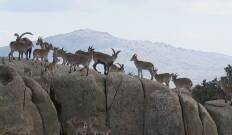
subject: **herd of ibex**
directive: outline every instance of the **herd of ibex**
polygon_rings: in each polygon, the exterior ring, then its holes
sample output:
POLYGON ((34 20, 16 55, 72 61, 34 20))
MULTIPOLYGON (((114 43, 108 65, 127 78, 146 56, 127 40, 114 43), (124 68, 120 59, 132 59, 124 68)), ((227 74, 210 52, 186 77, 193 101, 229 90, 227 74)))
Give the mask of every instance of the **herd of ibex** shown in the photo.
MULTIPOLYGON (((53 50, 53 60, 51 64, 45 65, 45 71, 49 70, 52 73, 56 65, 59 61, 59 57, 63 59, 63 65, 69 65, 70 67, 69 72, 76 71, 76 67, 79 67, 80 64, 84 67, 79 70, 81 71, 86 69, 86 76, 88 76, 90 62, 93 60, 94 64, 93 63, 93 68, 96 72, 100 73, 96 68, 98 64, 102 64, 104 67, 104 74, 106 75, 110 72, 125 72, 124 68, 124 64, 115 63, 120 51, 116 51, 112 48, 113 54, 111 55, 96 51, 93 47, 89 47, 87 52, 79 50, 74 53, 66 52, 63 48, 61 49, 54 47, 51 43, 45 42, 43 40, 40 36, 35 44, 41 47, 33 51, 33 61, 41 59, 41 64, 48 61, 48 55, 51 50, 53 50)), ((138 77, 143 78, 142 70, 148 70, 151 76, 151 80, 153 80, 153 77, 159 82, 168 86, 172 79, 177 88, 185 88, 190 89, 192 86, 192 81, 187 78, 177 78, 177 74, 171 74, 168 73, 158 74, 153 63, 140 60, 137 58, 137 54, 134 54, 131 59, 134 63, 138 71, 138 77)), ((24 36, 28 34, 33 36, 33 34, 29 32, 25 32, 19 36, 19 34, 15 34, 17 40, 10 43, 10 48, 11 50, 9 54, 9 61, 11 61, 11 56, 12 58, 15 51, 19 52, 19 60, 23 58, 23 54, 25 54, 27 59, 31 58, 32 45, 33 47, 32 41, 24 36)))
MULTIPOLYGON (((89 70, 89 65, 93 59, 93 68, 96 72, 100 73, 96 68, 98 64, 104 65, 104 74, 106 75, 110 72, 125 72, 124 68, 124 64, 115 63, 120 51, 116 51, 112 48, 113 54, 111 55, 96 51, 92 46, 88 48, 88 51, 79 50, 74 53, 71 53, 64 50, 64 48, 60 49, 58 47, 54 47, 51 43, 45 42, 43 40, 40 36, 35 44, 41 47, 33 51, 33 60, 41 60, 41 64, 48 61, 48 55, 51 50, 53 50, 53 60, 51 64, 45 65, 45 71, 53 72, 59 60, 58 58, 62 58, 63 62, 62 65, 69 65, 69 73, 76 70, 76 68, 80 65, 84 66, 79 71, 86 69, 86 76, 88 76, 89 70)), ((188 78, 177 78, 177 74, 171 73, 166 73, 158 74, 158 69, 156 69, 154 65, 150 62, 139 60, 137 54, 134 54, 131 59, 134 63, 138 71, 138 77, 143 79, 143 75, 142 70, 148 70, 151 76, 151 81, 154 78, 159 82, 169 87, 171 79, 175 85, 177 89, 184 88, 190 90, 193 85, 192 81, 188 78)), ((11 42, 10 41, 10 46, 9 61, 11 61, 11 57, 13 57, 13 54, 16 50, 19 54, 18 60, 23 59, 23 54, 26 54, 26 59, 30 59, 33 45, 31 40, 22 36, 29 35, 34 35, 30 32, 26 32, 20 35, 16 33, 16 40, 11 42)), ((222 83, 220 84, 225 91, 229 91, 228 90, 227 86, 222 83)), ((30 75, 31 75, 31 72, 27 71, 30 75)), ((232 92, 225 92, 231 94, 232 92)))

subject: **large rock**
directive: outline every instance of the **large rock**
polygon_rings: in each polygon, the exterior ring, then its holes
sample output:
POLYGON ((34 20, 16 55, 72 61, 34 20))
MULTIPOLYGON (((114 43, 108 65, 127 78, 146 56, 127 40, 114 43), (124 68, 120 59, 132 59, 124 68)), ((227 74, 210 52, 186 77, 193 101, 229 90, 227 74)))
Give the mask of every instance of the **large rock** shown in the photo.
POLYGON ((79 118, 80 121, 87 121, 91 118, 95 118, 99 119, 102 124, 105 125, 105 106, 104 81, 104 76, 94 76, 93 74, 88 76, 82 75, 76 72, 71 74, 65 73, 58 74, 54 76, 53 81, 53 85, 56 98, 56 100, 60 106, 59 110, 60 118, 60 119, 63 124, 64 132, 72 134, 73 132, 70 128, 67 122, 73 119, 75 119, 75 120, 79 118))
POLYGON ((57 118, 56 111, 54 107, 52 102, 49 97, 39 85, 35 82, 28 78, 25 78, 25 82, 17 72, 12 68, 8 66, 0 66, 0 134, 3 135, 58 135, 59 131, 59 123, 57 118))
POLYGON ((173 92, 169 89, 158 83, 149 81, 147 80, 141 80, 142 85, 145 92, 145 108, 146 106, 145 113, 145 135, 184 135, 184 125, 182 117, 181 105, 180 105, 178 96, 173 92))
POLYGON ((210 101, 205 103, 205 106, 211 115, 215 122, 217 126, 219 135, 231 135, 232 133, 232 106, 228 105, 230 104, 225 104, 225 101, 223 100, 213 100, 215 101, 210 101))
POLYGON ((203 131, 204 135, 218 135, 218 133, 216 125, 214 121, 211 117, 209 113, 208 112, 205 107, 204 108, 201 104, 197 104, 199 105, 199 113, 202 123, 203 127, 203 131))
POLYGON ((123 75, 125 74, 112 73, 107 76, 106 80, 107 100, 109 110, 109 121, 111 129, 111 134, 116 135, 142 135, 143 133, 144 119, 144 94, 142 86, 139 80, 135 78, 128 76, 123 75))
MULTIPOLYGON (((46 92, 35 80, 39 82, 40 78, 41 65, 31 64, 27 64, 33 71, 33 79, 29 78, 23 77, 23 65, 19 62, 14 63, 8 63, 15 66, 17 73, 13 68, 5 67, 0 69, 0 134, 27 135, 25 134, 36 135, 57 135, 60 129, 58 119, 61 123, 62 129, 67 135, 75 135, 75 125, 70 124, 70 121, 82 121, 95 122, 99 125, 103 126, 107 126, 111 128, 111 135, 201 135, 217 135, 217 129, 214 120, 218 123, 217 119, 213 119, 204 107, 196 102, 188 93, 183 93, 179 96, 172 90, 157 82, 125 75, 122 73, 111 73, 107 76, 101 75, 91 70, 88 77, 85 76, 85 71, 79 72, 68 73, 68 67, 59 65, 49 83, 52 88, 46 87, 51 90, 50 97, 46 92)), ((223 108, 221 114, 216 115, 221 119, 231 121, 228 116, 223 116, 223 108)), ((232 131, 227 129, 228 133, 231 135, 232 131)), ((221 128, 220 126, 219 131, 221 134, 221 128)), ((209 113, 214 117, 213 113, 209 113)))
POLYGON ((182 108, 184 122, 185 128, 185 133, 188 135, 218 135, 216 127, 216 125, 212 119, 211 117, 203 106, 196 102, 193 98, 188 95, 184 94, 183 93, 180 97, 180 101, 182 108))

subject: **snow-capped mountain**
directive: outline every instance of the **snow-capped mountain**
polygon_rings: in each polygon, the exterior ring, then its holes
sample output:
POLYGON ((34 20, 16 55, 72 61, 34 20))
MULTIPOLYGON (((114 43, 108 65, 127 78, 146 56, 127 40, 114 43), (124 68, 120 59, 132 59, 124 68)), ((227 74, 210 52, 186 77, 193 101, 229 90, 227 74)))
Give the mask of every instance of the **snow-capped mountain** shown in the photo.
MULTIPOLYGON (((137 74, 134 64, 130 60, 131 56, 135 53, 138 55, 138 59, 143 60, 149 61, 153 62, 156 68, 158 68, 160 73, 165 72, 169 72, 178 73, 182 77, 188 77, 192 79, 194 83, 198 83, 205 79, 210 80, 217 76, 225 74, 223 68, 232 61, 232 57, 221 54, 215 53, 204 52, 173 47, 164 43, 155 43, 148 41, 143 41, 127 40, 115 37, 108 33, 104 32, 100 32, 88 29, 82 29, 65 34, 61 34, 45 38, 45 41, 51 42, 55 46, 63 47, 70 52, 74 52, 79 49, 83 50, 87 50, 88 46, 94 46, 96 51, 102 51, 111 54, 112 52, 110 48, 113 48, 117 50, 122 50, 116 62, 122 63, 126 65, 126 72, 132 72, 137 74)), ((6 54, 4 49, 4 52, 0 47, 0 55, 6 54)), ((148 72, 143 72, 148 76, 148 72)))

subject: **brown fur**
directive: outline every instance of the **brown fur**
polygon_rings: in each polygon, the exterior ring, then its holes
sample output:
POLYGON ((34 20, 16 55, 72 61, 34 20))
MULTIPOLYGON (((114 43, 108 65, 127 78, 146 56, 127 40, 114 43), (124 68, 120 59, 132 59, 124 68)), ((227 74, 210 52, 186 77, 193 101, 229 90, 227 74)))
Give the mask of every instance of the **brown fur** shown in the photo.
POLYGON ((41 61, 46 61, 48 57, 49 51, 53 49, 52 45, 50 45, 45 49, 35 49, 33 52, 33 60, 36 60, 34 59, 39 60, 37 59, 41 58, 41 61))
POLYGON ((187 90, 191 90, 191 88, 193 85, 193 84, 191 80, 192 79, 186 78, 177 78, 177 74, 172 74, 172 79, 177 89, 184 88, 189 89, 187 90))
POLYGON ((172 75, 173 74, 168 73, 164 73, 160 74, 157 73, 158 69, 155 69, 153 75, 154 73, 154 76, 156 80, 157 81, 163 84, 164 82, 168 87, 170 82, 171 81, 172 75))
POLYGON ((104 74, 107 75, 109 71, 110 66, 113 65, 114 61, 116 60, 118 55, 120 52, 120 51, 115 52, 114 48, 113 50, 112 48, 113 53, 114 54, 110 55, 100 52, 93 52, 93 59, 94 63, 93 66, 94 70, 98 72, 99 73, 100 73, 96 68, 97 65, 99 64, 103 64, 104 66, 104 74))
POLYGON ((134 54, 131 59, 132 62, 133 60, 136 67, 138 70, 138 76, 139 78, 141 73, 141 78, 143 78, 142 70, 148 70, 149 71, 151 76, 151 80, 153 80, 153 76, 154 66, 151 62, 141 61, 137 59, 137 55, 135 54, 134 54))

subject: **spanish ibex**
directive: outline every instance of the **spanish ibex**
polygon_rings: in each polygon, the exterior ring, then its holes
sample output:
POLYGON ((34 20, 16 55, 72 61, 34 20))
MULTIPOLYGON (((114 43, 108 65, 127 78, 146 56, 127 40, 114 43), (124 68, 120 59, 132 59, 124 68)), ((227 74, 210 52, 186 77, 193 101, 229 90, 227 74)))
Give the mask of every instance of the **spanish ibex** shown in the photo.
POLYGON ((153 76, 154 66, 151 62, 141 61, 137 59, 137 54, 134 54, 131 59, 132 62, 133 60, 135 65, 138 70, 138 76, 139 78, 141 73, 141 78, 143 78, 142 70, 148 70, 149 71, 151 76, 151 80, 153 80, 153 76))
MULTIPOLYGON (((28 49, 25 55, 27 56, 25 57, 30 59, 31 58, 31 54, 33 45, 32 41, 28 38, 26 37, 22 38, 23 36, 28 34, 29 35, 34 35, 30 32, 26 32, 20 35, 17 33, 13 34, 16 36, 16 41, 24 41, 26 45, 27 44, 31 45, 31 48, 28 49)), ((22 53, 21 55, 23 55, 22 53)))
POLYGON ((89 47, 88 52, 89 53, 83 54, 66 54, 66 59, 68 63, 69 65, 70 63, 70 70, 69 72, 71 73, 73 65, 74 67, 74 71, 76 71, 76 66, 79 67, 77 66, 82 65, 85 66, 81 69, 79 70, 81 71, 85 69, 87 70, 86 75, 87 77, 88 75, 89 69, 89 65, 91 61, 93 54, 94 49, 91 47, 89 47))
POLYGON ((185 88, 189 90, 190 92, 192 85, 193 87, 193 84, 191 80, 192 79, 186 78, 177 78, 178 75, 176 74, 172 74, 172 79, 176 87, 179 91, 179 93, 181 88, 185 88))
POLYGON ((41 61, 47 61, 48 59, 48 55, 50 50, 53 50, 53 48, 52 44, 49 45, 45 47, 47 48, 43 49, 35 49, 33 52, 33 60, 36 60, 34 59, 39 60, 37 59, 41 58, 41 61))
POLYGON ((63 48, 61 49, 57 49, 56 54, 57 57, 61 57, 63 60, 63 61, 62 65, 66 65, 67 63, 67 55, 72 53, 67 53, 63 48))
POLYGON ((30 57, 30 52, 31 50, 33 45, 32 42, 29 41, 29 38, 28 40, 26 39, 22 39, 20 38, 26 34, 32 34, 29 32, 25 32, 27 33, 24 33, 20 36, 19 37, 17 33, 15 34, 17 37, 16 41, 14 41, 10 42, 9 47, 10 45, 10 53, 8 55, 9 57, 9 61, 11 61, 11 57, 13 57, 13 53, 16 51, 20 52, 19 53, 19 55, 18 59, 21 60, 19 59, 23 58, 23 53, 27 54, 26 55, 26 59, 28 59, 28 57, 30 57), (29 56, 28 55, 29 53, 29 56))
POLYGON ((172 74, 168 73, 164 73, 160 74, 156 73, 158 72, 158 69, 155 69, 153 75, 154 73, 154 76, 156 80, 157 81, 163 84, 164 82, 169 88, 169 84, 171 80, 172 76, 172 74))
POLYGON ((232 105, 232 85, 231 80, 230 82, 228 77, 221 77, 221 79, 222 80, 218 81, 218 84, 221 88, 225 94, 225 97, 224 97, 226 104, 227 102, 227 97, 229 97, 231 101, 229 102, 231 102, 230 105, 232 105))
POLYGON ((109 72, 125 72, 125 70, 124 70, 124 64, 119 64, 119 63, 117 63, 110 66, 110 68, 109 68, 109 72), (117 66, 117 65, 119 65, 117 66), (118 67, 119 66, 119 67, 118 67))
POLYGON ((121 51, 114 52, 116 51, 112 48, 111 48, 113 52, 113 53, 114 54, 110 55, 100 52, 95 52, 94 50, 93 55, 93 59, 94 63, 93 66, 94 70, 98 72, 99 73, 100 73, 96 68, 97 65, 99 64, 103 64, 104 68, 104 74, 107 75, 109 71, 109 68, 112 64, 113 66, 114 61, 117 59, 118 55, 120 52, 121 51))

